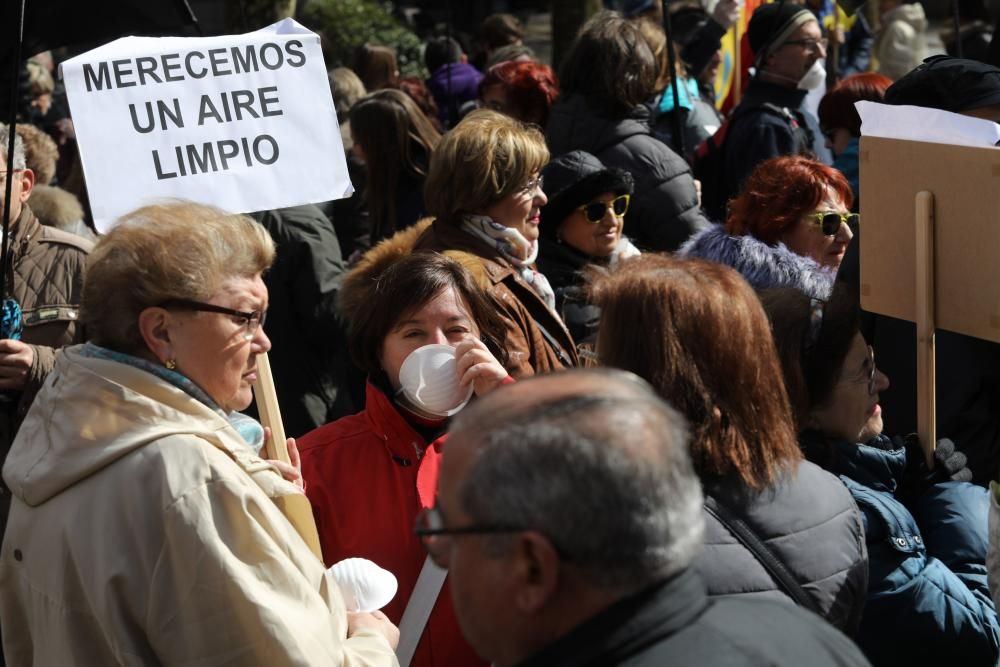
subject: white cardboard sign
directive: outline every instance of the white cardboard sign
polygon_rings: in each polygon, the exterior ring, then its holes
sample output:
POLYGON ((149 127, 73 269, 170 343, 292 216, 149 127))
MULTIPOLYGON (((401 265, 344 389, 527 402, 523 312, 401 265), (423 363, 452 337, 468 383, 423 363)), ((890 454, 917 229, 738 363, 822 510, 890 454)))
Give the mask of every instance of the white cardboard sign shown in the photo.
POLYGON ((197 201, 239 213, 318 202, 348 196, 353 193, 318 36, 293 20, 286 19, 259 31, 242 35, 190 38, 124 37, 65 62, 62 68, 95 222, 100 232, 109 229, 118 217, 142 205, 173 198, 197 201))

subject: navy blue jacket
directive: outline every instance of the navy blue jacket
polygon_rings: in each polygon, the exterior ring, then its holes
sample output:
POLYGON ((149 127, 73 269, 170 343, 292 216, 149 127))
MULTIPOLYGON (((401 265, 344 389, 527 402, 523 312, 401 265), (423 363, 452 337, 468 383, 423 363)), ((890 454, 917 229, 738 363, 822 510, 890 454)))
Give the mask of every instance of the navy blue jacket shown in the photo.
MULTIPOLYGON (((867 444, 841 442, 825 443, 829 448, 819 462, 843 479, 862 512, 869 554, 869 591, 857 641, 874 665, 995 665, 1000 654, 1000 624, 988 589, 985 562, 988 539, 988 491, 969 483, 951 482, 937 483, 907 507, 895 497, 906 466, 906 449, 895 446, 889 438, 880 435, 867 444)), ((808 452, 817 452, 817 438, 807 435, 803 444, 808 452)))
POLYGON ((762 162, 770 158, 786 155, 813 153, 818 160, 827 164, 832 164, 832 156, 825 146, 825 141, 816 119, 804 106, 807 91, 787 87, 753 78, 750 82, 739 106, 734 111, 725 141, 725 175, 723 179, 724 192, 718 200, 724 202, 737 195, 746 177, 762 162), (806 131, 809 141, 806 146, 801 132, 794 131, 786 119, 761 107, 766 103, 788 109, 796 116, 799 123, 806 131))

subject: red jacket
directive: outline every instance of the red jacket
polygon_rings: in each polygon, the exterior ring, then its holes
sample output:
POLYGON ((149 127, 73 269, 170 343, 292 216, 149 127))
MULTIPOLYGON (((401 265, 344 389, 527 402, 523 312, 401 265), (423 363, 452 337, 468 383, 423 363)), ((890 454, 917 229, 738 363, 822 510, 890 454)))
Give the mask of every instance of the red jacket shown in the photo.
MULTIPOLYGON (((417 512, 434 504, 443 438, 428 445, 399 412, 385 394, 369 383, 366 390, 366 409, 356 415, 345 417, 306 434, 298 442, 307 492, 315 517, 327 566, 345 558, 360 557, 369 559, 396 575, 399 587, 396 597, 382 611, 398 626, 427 553, 413 531, 417 512)), ((486 666, 486 662, 478 658, 462 637, 454 611, 446 579, 411 663, 415 667, 441 667, 486 666)))

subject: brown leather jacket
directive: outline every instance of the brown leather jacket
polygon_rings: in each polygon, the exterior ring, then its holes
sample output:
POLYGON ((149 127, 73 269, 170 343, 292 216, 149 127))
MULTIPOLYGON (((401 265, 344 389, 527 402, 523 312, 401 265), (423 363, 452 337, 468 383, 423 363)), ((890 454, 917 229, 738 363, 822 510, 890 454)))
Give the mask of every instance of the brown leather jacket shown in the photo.
POLYGON ((488 291, 501 307, 501 314, 508 323, 507 346, 510 356, 508 371, 516 378, 551 372, 579 364, 576 347, 562 320, 547 306, 530 285, 524 282, 517 271, 495 248, 455 226, 439 220, 432 223, 415 242, 414 250, 457 251, 477 257, 489 281, 488 291))
MULTIPOLYGON (((40 224, 26 204, 11 232, 9 244, 12 259, 9 280, 12 295, 20 305, 23 313, 22 341, 31 345, 35 355, 23 392, 0 396, 0 464, 5 459, 14 437, 37 392, 54 366, 56 353, 62 347, 83 341, 83 331, 78 321, 87 257, 93 244, 78 236, 40 224)), ((0 522, 5 522, 9 498, 6 488, 0 485, 0 522)))

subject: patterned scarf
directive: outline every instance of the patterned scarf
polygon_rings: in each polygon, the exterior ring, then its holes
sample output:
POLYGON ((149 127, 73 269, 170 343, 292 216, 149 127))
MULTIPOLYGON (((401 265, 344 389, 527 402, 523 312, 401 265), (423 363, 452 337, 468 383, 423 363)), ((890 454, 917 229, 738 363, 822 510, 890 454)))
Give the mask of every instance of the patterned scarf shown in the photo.
POLYGON ((235 411, 227 413, 223 410, 198 386, 184 375, 144 359, 105 348, 87 342, 81 349, 81 354, 86 357, 102 359, 121 363, 150 373, 178 388, 208 407, 227 420, 255 453, 259 455, 264 443, 264 430, 260 423, 248 415, 235 411))
POLYGON ((492 246, 517 269, 521 277, 539 296, 554 313, 555 311, 555 294, 546 277, 535 269, 533 265, 537 257, 538 251, 538 241, 529 242, 517 229, 499 224, 487 216, 477 215, 466 215, 462 222, 462 229, 492 246))

